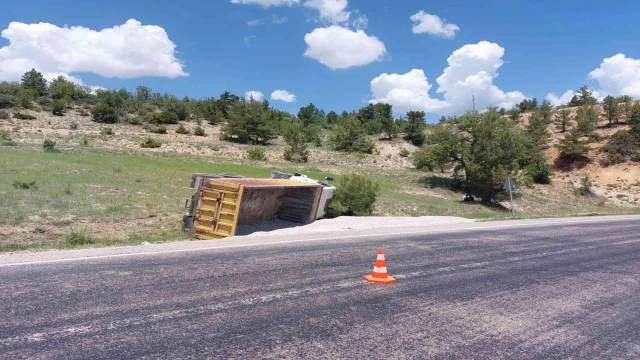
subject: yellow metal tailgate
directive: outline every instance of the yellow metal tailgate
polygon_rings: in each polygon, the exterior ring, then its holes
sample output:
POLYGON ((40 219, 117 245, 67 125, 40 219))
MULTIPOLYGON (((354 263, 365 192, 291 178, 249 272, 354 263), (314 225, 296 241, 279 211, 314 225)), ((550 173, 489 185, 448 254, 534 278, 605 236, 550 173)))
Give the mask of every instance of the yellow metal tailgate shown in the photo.
POLYGON ((234 236, 236 231, 244 186, 236 184, 212 181, 205 181, 200 190, 199 200, 197 205, 192 234, 194 238, 206 240, 211 239, 217 239, 234 236))

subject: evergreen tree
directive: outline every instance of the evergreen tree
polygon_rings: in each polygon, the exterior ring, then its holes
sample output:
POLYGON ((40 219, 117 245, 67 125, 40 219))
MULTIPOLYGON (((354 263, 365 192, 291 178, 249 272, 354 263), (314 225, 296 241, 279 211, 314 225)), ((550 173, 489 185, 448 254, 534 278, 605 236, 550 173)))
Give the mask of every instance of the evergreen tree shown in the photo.
POLYGON ((406 132, 405 140, 406 140, 417 146, 422 146, 425 141, 426 136, 424 132, 426 127, 425 120, 425 113, 421 111, 409 111, 407 114, 407 120, 408 122, 406 132))
POLYGON ((47 82, 43 75, 39 72, 33 69, 23 75, 21 80, 21 84, 25 89, 29 89, 33 90, 34 94, 37 96, 42 96, 46 94, 47 90, 47 82))

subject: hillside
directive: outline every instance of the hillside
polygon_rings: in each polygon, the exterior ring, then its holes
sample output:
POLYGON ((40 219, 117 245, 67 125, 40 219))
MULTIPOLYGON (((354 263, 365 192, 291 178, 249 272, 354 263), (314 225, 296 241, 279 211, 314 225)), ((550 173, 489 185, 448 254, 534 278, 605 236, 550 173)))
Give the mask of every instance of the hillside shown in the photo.
MULTIPOLYGON (((437 173, 415 171, 410 157, 400 151, 413 152, 419 148, 399 138, 392 140, 376 140, 373 154, 348 154, 331 150, 327 143, 328 132, 322 131, 322 147, 310 146, 310 160, 305 165, 283 161, 284 141, 280 136, 265 147, 268 161, 251 161, 246 158, 247 149, 256 147, 220 140, 221 126, 200 122, 207 136, 182 135, 175 132, 179 125, 166 125, 167 134, 154 134, 142 126, 121 122, 114 124, 98 124, 78 105, 58 117, 36 105, 32 110, 12 108, 8 119, 0 119, 0 130, 5 138, 1 141, 0 162, 5 170, 0 177, 0 251, 69 246, 65 241, 71 232, 83 229, 90 233, 93 245, 138 244, 143 241, 158 242, 188 238, 179 230, 185 200, 192 193, 188 186, 190 174, 196 172, 221 172, 267 177, 271 170, 298 171, 317 178, 355 173, 366 176, 381 184, 381 191, 373 214, 385 216, 411 216, 434 215, 459 216, 476 219, 510 218, 509 202, 501 197, 496 205, 468 204, 460 202, 463 194, 449 189, 451 172, 437 173), (139 143, 149 136, 163 143, 158 149, 142 149, 139 143), (50 153, 41 152, 44 139, 55 140, 58 152, 50 153), (25 183, 36 182, 37 190, 25 190, 11 186, 16 181, 25 183), (34 116, 34 120, 17 120, 12 113, 17 112, 34 116), (112 135, 106 135, 106 128, 112 129, 112 135)), ((601 148, 612 134, 629 126, 622 125, 609 129, 603 117, 596 132, 601 141, 590 145, 589 161, 584 167, 564 171, 556 168, 550 185, 521 186, 516 193, 515 207, 519 217, 539 217, 640 212, 640 164, 629 162, 605 167, 600 164, 601 148), (579 196, 574 193, 584 173, 590 174, 594 179, 593 196, 579 196)), ((553 164, 559 154, 553 146, 563 137, 550 124, 551 142, 545 153, 549 164, 553 164)), ((199 125, 195 120, 179 122, 190 131, 199 125)), ((524 114, 523 126, 527 123, 528 114, 524 114)))

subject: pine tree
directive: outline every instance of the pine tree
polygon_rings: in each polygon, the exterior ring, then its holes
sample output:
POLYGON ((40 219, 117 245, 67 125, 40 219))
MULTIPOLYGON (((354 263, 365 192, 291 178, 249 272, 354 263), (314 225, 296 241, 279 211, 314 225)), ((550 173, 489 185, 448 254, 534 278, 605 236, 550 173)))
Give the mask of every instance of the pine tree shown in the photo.
POLYGON ((24 88, 33 90, 36 96, 42 96, 46 94, 47 88, 47 81, 40 72, 37 72, 34 68, 26 73, 22 76, 21 83, 24 88))

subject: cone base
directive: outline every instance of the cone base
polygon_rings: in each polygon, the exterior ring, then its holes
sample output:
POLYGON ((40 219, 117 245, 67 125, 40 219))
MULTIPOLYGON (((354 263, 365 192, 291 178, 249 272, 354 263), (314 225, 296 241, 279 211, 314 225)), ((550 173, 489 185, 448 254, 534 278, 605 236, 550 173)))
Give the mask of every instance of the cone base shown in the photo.
POLYGON ((384 284, 384 285, 396 283, 396 279, 392 277, 388 276, 385 278, 376 278, 371 275, 366 275, 362 277, 364 278, 364 280, 371 283, 384 284))

